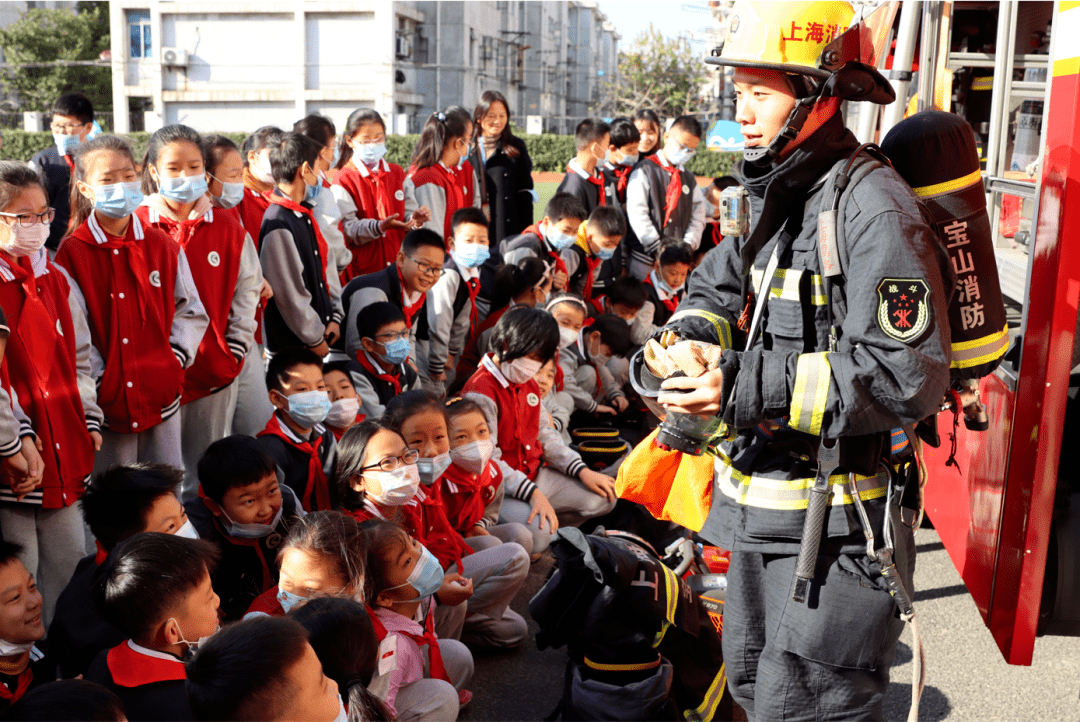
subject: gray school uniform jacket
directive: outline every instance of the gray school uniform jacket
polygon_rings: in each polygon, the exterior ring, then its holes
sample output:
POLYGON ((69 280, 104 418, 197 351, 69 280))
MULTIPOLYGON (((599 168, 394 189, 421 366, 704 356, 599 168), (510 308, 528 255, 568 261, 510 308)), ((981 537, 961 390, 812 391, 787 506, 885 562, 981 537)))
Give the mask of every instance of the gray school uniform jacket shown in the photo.
POLYGON ((593 395, 580 385, 578 374, 588 374, 599 377, 597 391, 610 401, 625 395, 618 386, 606 364, 602 366, 597 366, 587 361, 584 347, 583 336, 588 326, 579 333, 578 341, 559 352, 559 362, 563 372, 564 392, 573 399, 574 407, 580 410, 591 413, 596 410, 598 403, 593 395))
MULTIPOLYGON (((636 240, 637 245, 629 250, 631 259, 647 265, 652 265, 663 240, 681 240, 695 249, 699 247, 706 220, 706 205, 703 194, 692 175, 683 171, 684 187, 690 197, 690 206, 680 224, 676 225, 676 217, 664 228, 666 181, 664 186, 658 188, 654 187, 653 177, 659 178, 662 171, 650 160, 643 160, 633 169, 628 182, 626 196, 626 214, 636 240)), ((656 156, 666 168, 671 166, 662 150, 657 151, 656 156)))
POLYGON ((559 391, 554 389, 542 399, 542 405, 551 418, 553 426, 567 446, 572 442, 569 430, 570 417, 574 409, 574 399, 565 391, 559 391))
POLYGON ((352 253, 346 246, 345 239, 339 227, 343 216, 332 188, 321 187, 312 210, 319 225, 320 230, 329 248, 328 271, 328 282, 331 298, 340 302, 341 288, 337 275, 348 266, 352 259, 352 253), (335 279, 332 283, 329 278, 331 268, 336 269, 335 279))
POLYGON ((479 284, 479 270, 460 267, 454 259, 448 256, 443 267, 443 272, 437 282, 427 294, 425 309, 428 321, 428 345, 426 350, 427 364, 420 369, 426 377, 444 372, 448 354, 459 359, 470 336, 473 307, 467 284, 470 279, 475 279, 479 284))

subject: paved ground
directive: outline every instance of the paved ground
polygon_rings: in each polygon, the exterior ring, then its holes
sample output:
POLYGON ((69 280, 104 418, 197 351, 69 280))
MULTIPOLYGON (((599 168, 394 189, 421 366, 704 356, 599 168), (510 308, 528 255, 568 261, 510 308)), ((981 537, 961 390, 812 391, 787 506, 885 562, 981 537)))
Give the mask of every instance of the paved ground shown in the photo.
MULTIPOLYGON (((1036 642, 1034 666, 1027 668, 1008 666, 1004 661, 934 531, 921 529, 916 538, 919 550, 916 574, 916 603, 928 656, 928 678, 919 719, 931 721, 1048 720, 1080 720, 1080 639, 1055 637, 1042 638, 1036 642)), ((461 714, 463 720, 542 720, 555 708, 561 694, 565 659, 565 650, 537 650, 531 640, 524 648, 508 654, 481 656, 476 659, 476 677, 471 687, 475 695, 473 704, 461 714)), ((905 720, 909 708, 911 676, 911 634, 905 630, 899 646, 892 686, 885 702, 888 720, 905 720)), ((526 586, 512 606, 528 618, 527 601, 542 585, 553 565, 550 554, 534 565, 526 586)))

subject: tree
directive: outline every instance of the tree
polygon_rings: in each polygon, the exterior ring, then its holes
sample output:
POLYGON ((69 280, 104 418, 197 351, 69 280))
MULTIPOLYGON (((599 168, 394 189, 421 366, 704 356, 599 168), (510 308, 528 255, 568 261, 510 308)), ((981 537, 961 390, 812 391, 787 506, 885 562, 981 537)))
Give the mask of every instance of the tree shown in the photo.
POLYGON ((604 98, 600 106, 604 115, 631 115, 639 109, 651 108, 663 117, 674 117, 699 111, 701 88, 708 78, 708 73, 701 57, 692 51, 689 38, 684 35, 673 38, 666 38, 650 24, 649 28, 636 39, 629 52, 620 53, 617 80, 604 84, 604 98))
POLYGON ((77 91, 87 95, 99 111, 111 110, 112 103, 110 66, 65 65, 69 61, 97 61, 101 52, 110 49, 109 11, 107 2, 80 2, 77 13, 67 9, 29 9, 19 21, 0 31, 0 42, 7 68, 0 76, 0 88, 17 96, 23 110, 48 111, 57 97, 63 93, 77 91))

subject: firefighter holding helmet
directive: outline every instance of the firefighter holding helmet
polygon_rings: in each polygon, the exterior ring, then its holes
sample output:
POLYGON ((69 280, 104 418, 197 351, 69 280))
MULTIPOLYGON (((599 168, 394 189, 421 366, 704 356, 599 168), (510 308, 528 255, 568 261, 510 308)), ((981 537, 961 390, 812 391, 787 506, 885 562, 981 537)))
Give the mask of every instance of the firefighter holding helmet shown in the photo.
POLYGON ((893 90, 873 66, 873 45, 885 34, 853 19, 853 8, 846 2, 737 2, 729 17, 728 38, 714 64, 734 66, 738 121, 746 139, 744 157, 736 169, 748 210, 744 232, 712 250, 688 280, 688 293, 668 325, 656 335, 653 351, 688 339, 718 350, 714 368, 699 375, 667 377, 657 401, 669 415, 716 416, 724 423, 708 445, 715 458, 712 503, 700 535, 732 552, 723 631, 723 650, 731 693, 753 720, 879 719, 903 616, 891 592, 910 601, 914 556, 914 520, 905 507, 918 507, 918 476, 912 438, 914 424, 935 412, 950 381, 950 335, 947 311, 954 280, 946 251, 924 219, 912 191, 887 162, 863 150, 839 113, 842 100, 893 102, 893 90))

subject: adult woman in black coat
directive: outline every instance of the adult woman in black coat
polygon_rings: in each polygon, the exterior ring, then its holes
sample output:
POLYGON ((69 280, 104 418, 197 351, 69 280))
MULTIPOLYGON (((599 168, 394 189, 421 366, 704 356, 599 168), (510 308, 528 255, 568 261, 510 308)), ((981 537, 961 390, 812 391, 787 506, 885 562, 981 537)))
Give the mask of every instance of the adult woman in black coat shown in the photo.
POLYGON ((501 93, 490 90, 484 92, 474 111, 474 128, 469 160, 478 176, 484 198, 483 203, 489 215, 489 241, 493 248, 506 237, 519 234, 533 222, 533 206, 535 195, 531 174, 532 163, 523 141, 513 135, 510 129, 508 103, 501 93))

